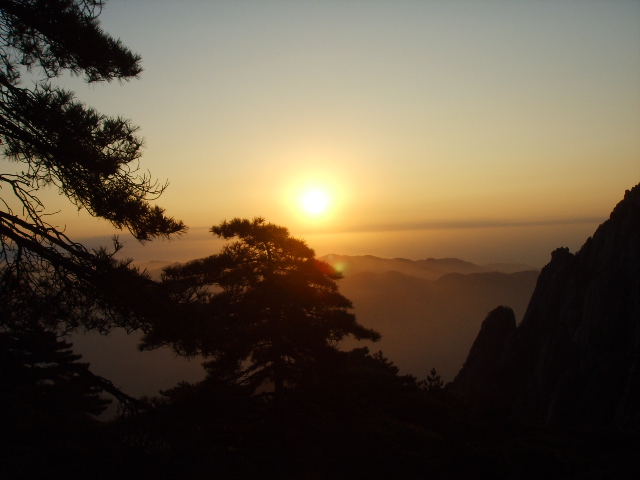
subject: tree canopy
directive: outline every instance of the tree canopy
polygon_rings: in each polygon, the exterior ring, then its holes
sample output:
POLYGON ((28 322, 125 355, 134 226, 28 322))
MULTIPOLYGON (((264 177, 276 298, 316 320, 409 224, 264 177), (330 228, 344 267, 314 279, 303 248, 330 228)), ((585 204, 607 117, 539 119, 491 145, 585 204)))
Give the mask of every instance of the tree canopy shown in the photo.
MULTIPOLYGON (((11 280, 4 285, 21 284, 20 292, 43 293, 77 306, 85 299, 85 314, 94 307, 109 286, 114 286, 112 270, 120 267, 113 260, 113 253, 121 247, 116 241, 112 252, 106 250, 90 251, 67 237, 61 227, 47 223, 46 209, 37 192, 46 186, 54 187, 76 207, 108 221, 119 229, 127 229, 140 241, 182 233, 186 228, 183 223, 166 215, 161 207, 151 204, 167 186, 154 180, 146 173, 141 173, 139 163, 143 141, 137 134, 139 128, 126 119, 106 116, 76 100, 73 93, 52 85, 50 80, 66 71, 83 77, 89 82, 125 81, 137 77, 142 70, 139 57, 100 28, 97 18, 104 3, 98 0, 0 0, 0 141, 6 173, 0 174, 0 273, 11 280), (23 86, 22 77, 30 71, 29 86, 23 86)), ((132 280, 138 272, 121 267, 120 274, 132 280)), ((92 319, 106 318, 103 312, 92 319)))
POLYGON ((206 365, 210 373, 238 382, 259 386, 272 381, 277 395, 287 384, 294 384, 301 376, 313 371, 314 365, 335 351, 339 341, 349 335, 359 339, 378 340, 379 334, 360 325, 349 311, 352 303, 338 292, 336 281, 342 276, 329 265, 316 259, 314 251, 301 240, 291 237, 286 228, 265 222, 263 218, 237 219, 212 227, 211 232, 224 239, 238 239, 223 247, 221 253, 185 264, 165 269, 164 282, 175 300, 185 307, 186 315, 178 321, 160 325, 146 338, 147 344, 169 343, 185 354, 202 354, 211 359, 206 365))

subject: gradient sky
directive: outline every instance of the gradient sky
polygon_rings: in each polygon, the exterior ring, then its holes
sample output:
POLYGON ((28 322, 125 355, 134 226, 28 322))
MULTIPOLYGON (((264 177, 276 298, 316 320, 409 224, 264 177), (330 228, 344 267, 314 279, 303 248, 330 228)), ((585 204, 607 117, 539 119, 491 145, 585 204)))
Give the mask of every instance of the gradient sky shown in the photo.
MULTIPOLYGON (((454 256, 479 263, 516 260, 542 267, 554 247, 578 248, 630 188, 640 181, 640 1, 206 1, 110 0, 100 17, 104 29, 142 56, 144 71, 138 81, 89 86, 71 77, 60 81, 82 100, 109 115, 122 115, 140 126, 147 143, 141 167, 171 184, 158 203, 192 227, 186 238, 171 243, 155 241, 143 250, 129 240, 125 252, 139 259, 185 260, 212 253, 205 227, 236 217, 264 216, 268 221, 289 227, 294 235, 305 238, 318 253, 368 254, 414 258, 454 256), (313 185, 327 189, 332 203, 326 216, 312 217, 302 214, 297 197, 313 185)), ((107 223, 80 215, 50 192, 50 209, 62 209, 56 220, 74 237, 105 236, 113 231, 107 223)))

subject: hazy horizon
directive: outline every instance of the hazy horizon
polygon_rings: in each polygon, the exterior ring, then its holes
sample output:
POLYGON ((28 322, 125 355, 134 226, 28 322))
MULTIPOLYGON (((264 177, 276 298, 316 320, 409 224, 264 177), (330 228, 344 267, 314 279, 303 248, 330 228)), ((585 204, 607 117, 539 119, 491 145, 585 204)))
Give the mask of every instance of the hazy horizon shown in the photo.
MULTIPOLYGON (((286 2, 111 1, 107 2, 99 18, 103 28, 141 56, 144 70, 139 79, 121 84, 89 84, 68 75, 54 81, 74 91, 79 99, 109 115, 120 115, 140 126, 146 147, 139 167, 170 186, 156 202, 191 228, 191 233, 173 243, 153 241, 142 249, 128 240, 126 254, 139 260, 186 259, 212 254, 200 232, 225 219, 261 216, 303 238, 320 255, 331 253, 418 258, 455 256, 475 263, 522 262, 541 267, 556 247, 579 248, 640 177, 640 2, 512 1, 286 2), (304 197, 320 191, 322 205, 303 206, 304 197)), ((41 195, 53 224, 63 226, 73 240, 119 233, 107 223, 77 211, 52 188, 41 195)))
MULTIPOLYGON (((572 222, 546 222, 530 225, 460 226, 445 228, 434 227, 422 229, 386 230, 363 232, 337 232, 317 233, 292 231, 293 235, 306 241, 319 257, 330 254, 351 255, 370 255, 386 258, 407 258, 413 260, 432 258, 458 258, 480 265, 494 263, 523 263, 540 269, 549 261, 551 252, 560 247, 568 247, 571 252, 576 252, 604 220, 579 219, 572 222), (508 235, 503 234, 505 230, 509 231, 508 235)), ((131 258, 138 264, 153 261, 172 261, 183 262, 215 254, 225 242, 214 237, 209 231, 210 227, 191 228, 183 237, 170 240, 161 240, 140 244, 129 234, 119 234, 119 240, 125 245, 119 256, 131 258)), ((111 245, 111 236, 96 236, 80 238, 80 242, 92 248, 111 245)))

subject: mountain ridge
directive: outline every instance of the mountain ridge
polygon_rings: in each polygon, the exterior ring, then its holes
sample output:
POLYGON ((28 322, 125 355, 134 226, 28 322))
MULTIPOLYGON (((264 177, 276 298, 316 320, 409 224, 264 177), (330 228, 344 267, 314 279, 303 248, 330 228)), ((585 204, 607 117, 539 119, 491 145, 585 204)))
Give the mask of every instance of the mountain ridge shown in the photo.
MULTIPOLYGON (((383 335, 380 342, 366 344, 373 351, 382 350, 402 371, 424 379, 434 366, 446 381, 452 380, 462 365, 484 316, 483 312, 505 303, 512 304, 520 319, 524 313, 534 288, 539 271, 528 271, 512 273, 488 272, 469 274, 452 273, 444 275, 433 281, 395 271, 382 272, 358 272, 344 277, 339 283, 339 291, 352 301, 355 312, 360 322, 379 331, 383 335)), ((346 341, 343 348, 357 347, 360 342, 346 341)))
POLYGON ((574 255, 566 248, 558 248, 552 254, 551 260, 542 270, 522 322, 518 325, 500 318, 505 314, 493 310, 486 318, 463 367, 451 386, 451 391, 479 408, 495 408, 499 406, 510 409, 515 416, 553 426, 587 428, 631 426, 640 424, 640 183, 626 192, 623 200, 616 205, 610 216, 574 255), (503 329, 491 327, 499 324, 507 325, 503 329))
POLYGON ((365 271, 376 273, 395 270, 410 275, 431 280, 435 280, 446 274, 453 273, 469 274, 474 273, 485 273, 495 271, 506 273, 514 273, 518 271, 539 271, 539 269, 526 264, 495 263, 484 265, 478 265, 455 257, 441 258, 430 258, 419 260, 412 260, 400 257, 391 259, 369 255, 353 256, 349 255, 329 254, 318 259, 328 263, 346 276, 365 271))

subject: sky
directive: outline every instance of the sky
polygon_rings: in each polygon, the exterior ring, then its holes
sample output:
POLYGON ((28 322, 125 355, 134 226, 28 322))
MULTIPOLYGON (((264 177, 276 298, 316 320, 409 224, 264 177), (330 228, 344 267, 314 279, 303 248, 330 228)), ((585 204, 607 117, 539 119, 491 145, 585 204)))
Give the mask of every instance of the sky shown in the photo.
MULTIPOLYGON (((627 190, 640 181, 640 1, 401 1, 224 1, 110 0, 99 17, 105 30, 142 56, 144 72, 136 81, 86 85, 81 79, 64 77, 59 82, 102 113, 132 119, 146 142, 141 168, 169 186, 157 203, 191 227, 188 234, 174 241, 154 241, 142 246, 124 233, 125 253, 139 261, 160 260, 184 261, 215 253, 219 245, 207 230, 225 219, 262 217, 287 228, 322 255, 329 253, 413 258, 456 257, 477 263, 520 262, 542 267, 556 247, 567 246, 574 252, 608 215, 627 190), (301 196, 313 189, 325 192, 327 207, 321 214, 308 213, 301 206, 301 196)), ((53 191, 44 193, 49 211, 60 210, 53 222, 65 226, 69 235, 90 245, 101 243, 116 231, 106 222, 78 212, 53 191)))

